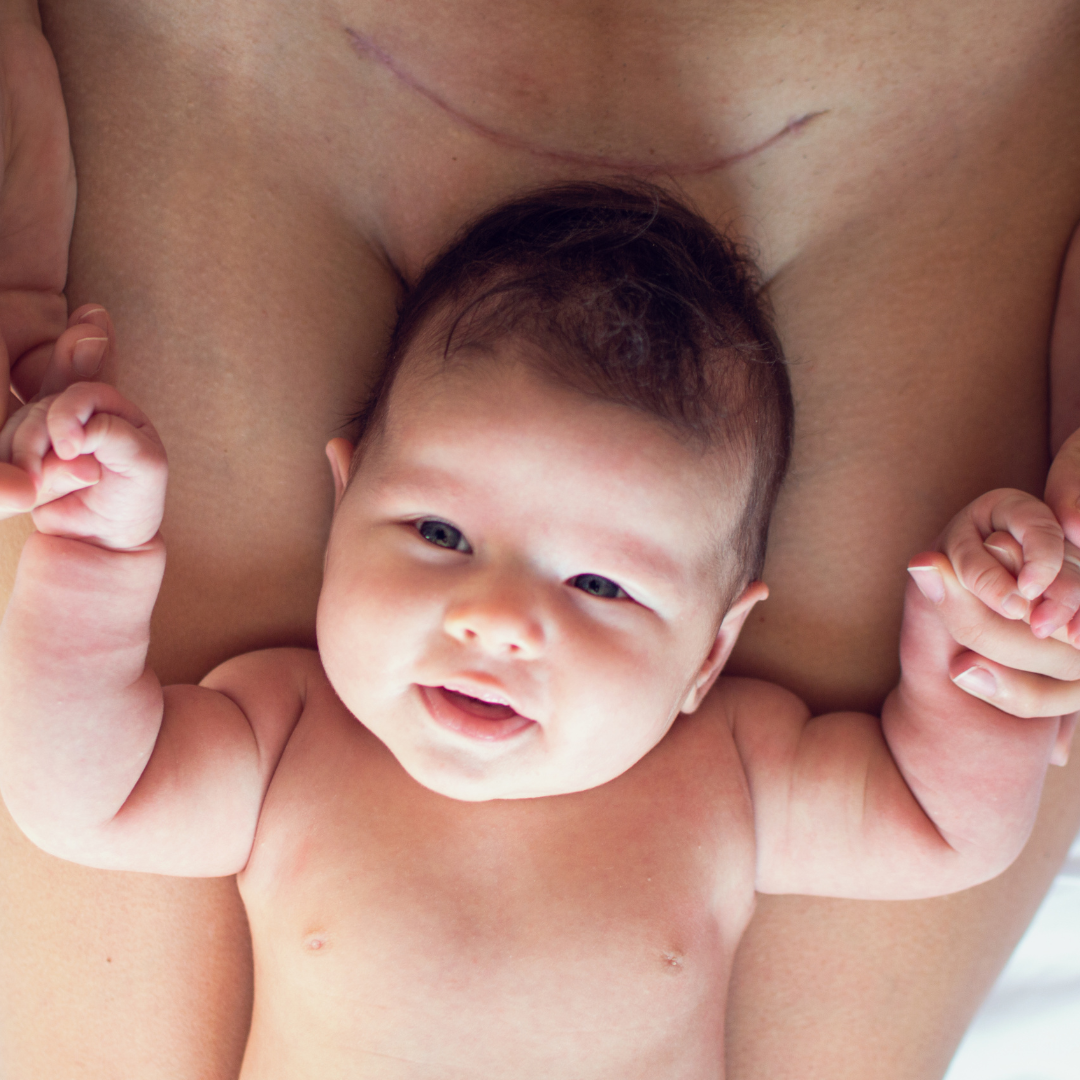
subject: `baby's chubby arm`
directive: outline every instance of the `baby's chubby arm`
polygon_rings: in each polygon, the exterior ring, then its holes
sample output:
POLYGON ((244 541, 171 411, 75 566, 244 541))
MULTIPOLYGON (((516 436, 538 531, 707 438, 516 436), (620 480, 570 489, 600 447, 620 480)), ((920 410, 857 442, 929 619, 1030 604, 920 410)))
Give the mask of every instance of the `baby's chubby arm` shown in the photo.
POLYGON ((1038 641, 1021 618, 1031 618, 1043 634, 1061 635, 1080 598, 1070 566, 1062 576, 1063 536, 1044 504, 1020 492, 1002 491, 983 496, 957 517, 942 538, 942 551, 913 559, 901 641, 902 681, 886 700, 881 718, 859 713, 835 713, 813 718, 797 698, 775 687, 749 683, 738 686, 729 714, 751 790, 758 839, 758 891, 878 899, 920 898, 957 891, 996 876, 1017 856, 1032 829, 1047 765, 1064 751, 1062 719, 1012 716, 966 692, 954 681, 972 666, 972 655, 940 617, 934 577, 965 597, 972 626, 985 622, 983 602, 961 584, 957 575, 983 574, 983 592, 1044 598, 1032 613, 1030 600, 1014 606, 1012 647, 1018 658, 1038 646, 1073 650, 1062 641, 1038 641), (1019 583, 1002 567, 1019 553, 1019 583), (984 536, 999 554, 1000 562, 982 545, 984 536), (1000 574, 986 573, 991 562, 1000 574), (976 536, 981 557, 972 548, 976 536))
POLYGON ((163 688, 146 664, 150 617, 164 570, 165 550, 160 534, 167 466, 161 442, 147 418, 112 387, 83 382, 21 409, 0 433, 0 457, 27 473, 37 494, 33 518, 39 531, 27 540, 14 589, 0 632, 0 794, 27 837, 52 854, 91 866, 193 876, 227 875, 242 869, 248 859, 265 790, 301 707, 305 665, 272 654, 253 654, 224 664, 201 685, 163 688))

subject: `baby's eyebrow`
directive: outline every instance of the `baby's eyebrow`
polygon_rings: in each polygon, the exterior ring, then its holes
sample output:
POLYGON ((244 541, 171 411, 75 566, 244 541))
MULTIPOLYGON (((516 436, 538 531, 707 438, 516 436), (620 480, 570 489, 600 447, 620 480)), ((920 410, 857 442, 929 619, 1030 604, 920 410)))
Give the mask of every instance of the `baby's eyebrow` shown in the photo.
POLYGON ((651 578, 663 581, 674 581, 684 577, 684 568, 662 549, 639 538, 620 535, 609 537, 609 549, 619 553, 619 558, 625 556, 629 565, 651 578))
POLYGON ((627 568, 643 572, 652 578, 668 581, 684 577, 684 567, 662 547, 650 542, 639 534, 613 530, 598 530, 594 535, 596 539, 596 550, 605 552, 605 562, 612 557, 609 553, 614 553, 615 564, 625 561, 627 568))
POLYGON ((451 473, 430 467, 421 468, 395 469, 379 479, 374 486, 378 495, 384 497, 392 495, 396 498, 413 499, 423 502, 435 496, 460 497, 468 493, 469 484, 451 473))
MULTIPOLYGON (((584 561, 594 559, 612 574, 629 573, 660 582, 676 582, 686 578, 686 566, 665 548, 641 532, 590 524, 587 529, 588 543, 581 545, 585 548, 584 561)), ((462 497, 467 500, 472 492, 472 484, 434 466, 397 468, 380 480, 377 486, 379 496, 425 504, 435 497, 444 497, 449 500, 462 497)), ((590 567, 583 567, 582 573, 588 571, 590 567)))

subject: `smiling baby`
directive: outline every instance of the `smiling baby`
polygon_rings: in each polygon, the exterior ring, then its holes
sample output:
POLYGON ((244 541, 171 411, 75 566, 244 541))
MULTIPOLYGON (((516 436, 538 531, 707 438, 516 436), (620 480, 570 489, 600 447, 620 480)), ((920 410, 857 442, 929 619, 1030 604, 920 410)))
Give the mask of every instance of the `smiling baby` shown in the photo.
MULTIPOLYGON (((747 616, 768 593, 760 578, 770 513, 788 460, 793 409, 784 362, 746 261, 699 216, 652 187, 589 184, 545 189, 483 216, 432 264, 404 302, 383 377, 356 421, 357 444, 338 437, 327 446, 337 495, 318 615, 318 651, 278 648, 231 659, 194 686, 161 687, 146 662, 150 618, 164 566, 165 454, 149 420, 108 385, 83 383, 21 411, 4 432, 10 459, 33 477, 40 503, 0 635, 0 790, 18 824, 44 850, 90 866, 181 875, 238 875, 254 943, 257 994, 243 1078, 710 1078, 723 1076, 723 1012, 731 962, 758 890, 886 899, 928 896, 964 888, 997 874, 1017 855, 1030 829, 1059 724, 1010 718, 952 686, 945 648, 912 649, 882 718, 849 712, 813 717, 797 697, 768 683, 719 676, 747 616)), ((905 635, 929 641, 934 614, 910 587, 905 635)))

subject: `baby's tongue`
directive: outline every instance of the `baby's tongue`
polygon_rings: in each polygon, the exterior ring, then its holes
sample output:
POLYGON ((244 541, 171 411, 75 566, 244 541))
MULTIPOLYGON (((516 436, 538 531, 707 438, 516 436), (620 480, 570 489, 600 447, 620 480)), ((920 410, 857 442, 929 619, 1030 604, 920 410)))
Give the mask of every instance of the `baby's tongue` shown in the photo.
POLYGON ((502 720, 516 715, 516 711, 507 705, 485 702, 476 698, 450 690, 443 686, 442 692, 452 703, 465 712, 482 719, 493 720, 502 720))

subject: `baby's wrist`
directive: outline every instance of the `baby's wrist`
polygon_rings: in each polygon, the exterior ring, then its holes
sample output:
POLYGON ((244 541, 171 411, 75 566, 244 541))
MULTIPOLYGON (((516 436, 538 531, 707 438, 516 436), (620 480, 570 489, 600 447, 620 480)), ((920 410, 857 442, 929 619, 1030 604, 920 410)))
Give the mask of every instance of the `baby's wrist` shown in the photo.
POLYGON ((107 537, 93 535, 83 536, 63 536, 63 534, 53 534, 65 539, 69 539, 84 543, 105 551, 121 554, 130 554, 135 555, 150 552, 159 548, 164 548, 164 542, 159 528, 150 538, 144 541, 134 542, 127 540, 113 540, 107 537))

